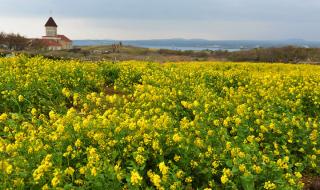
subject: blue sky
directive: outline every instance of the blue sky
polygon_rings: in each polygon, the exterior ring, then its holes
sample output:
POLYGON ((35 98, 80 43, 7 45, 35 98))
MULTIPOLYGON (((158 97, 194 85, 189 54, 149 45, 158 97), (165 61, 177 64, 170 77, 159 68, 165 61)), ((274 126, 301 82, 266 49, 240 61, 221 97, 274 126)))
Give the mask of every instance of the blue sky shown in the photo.
POLYGON ((0 31, 20 33, 29 37, 38 37, 44 34, 43 26, 49 16, 53 16, 59 26, 58 32, 66 35, 73 39, 150 39, 173 38, 199 38, 217 40, 229 40, 260 39, 267 40, 297 38, 309 40, 320 40, 320 0, 270 0, 266 1, 258 0, 0 0, 0 31))

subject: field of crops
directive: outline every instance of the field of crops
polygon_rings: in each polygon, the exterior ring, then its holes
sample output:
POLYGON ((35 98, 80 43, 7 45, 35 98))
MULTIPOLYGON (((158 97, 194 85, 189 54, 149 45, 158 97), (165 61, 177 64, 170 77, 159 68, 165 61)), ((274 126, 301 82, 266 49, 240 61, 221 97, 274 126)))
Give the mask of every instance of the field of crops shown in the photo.
POLYGON ((89 63, 73 61, 54 61, 39 57, 33 58, 20 56, 12 58, 0 58, 0 189, 191 189, 242 189, 246 190, 261 189, 301 189, 303 185, 301 178, 305 176, 320 176, 320 139, 319 132, 320 118, 320 66, 305 65, 264 64, 207 62, 171 63, 161 64, 137 61, 116 63, 105 62, 89 63))

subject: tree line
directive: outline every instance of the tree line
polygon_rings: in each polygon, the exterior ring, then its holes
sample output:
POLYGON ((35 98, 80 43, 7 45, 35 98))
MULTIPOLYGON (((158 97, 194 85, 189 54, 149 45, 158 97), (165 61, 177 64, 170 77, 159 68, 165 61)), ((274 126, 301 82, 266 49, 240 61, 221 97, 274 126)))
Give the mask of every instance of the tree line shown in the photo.
POLYGON ((12 33, 8 33, 0 32, 0 50, 18 51, 30 49, 42 49, 44 46, 43 42, 39 39, 29 39, 17 33, 18 34, 12 33))
POLYGON ((0 47, 1 49, 10 50, 15 50, 20 51, 18 50, 23 50, 27 47, 28 47, 30 40, 19 34, 10 33, 6 33, 2 32, 0 34, 0 47))

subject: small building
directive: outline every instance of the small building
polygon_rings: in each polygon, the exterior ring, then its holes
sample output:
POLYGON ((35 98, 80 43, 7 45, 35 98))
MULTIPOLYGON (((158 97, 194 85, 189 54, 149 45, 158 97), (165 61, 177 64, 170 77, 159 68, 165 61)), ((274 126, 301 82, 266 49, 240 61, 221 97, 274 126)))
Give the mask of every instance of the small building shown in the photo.
POLYGON ((57 34, 57 28, 58 26, 52 17, 50 17, 46 23, 45 25, 46 35, 42 37, 42 41, 44 46, 46 46, 48 50, 55 50, 72 49, 72 42, 69 38, 64 35, 61 35, 57 34))

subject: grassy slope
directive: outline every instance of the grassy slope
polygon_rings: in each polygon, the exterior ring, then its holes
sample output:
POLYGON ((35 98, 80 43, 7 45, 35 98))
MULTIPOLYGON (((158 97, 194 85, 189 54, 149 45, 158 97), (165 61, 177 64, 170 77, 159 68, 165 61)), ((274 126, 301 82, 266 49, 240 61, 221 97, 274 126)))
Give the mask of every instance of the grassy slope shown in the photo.
POLYGON ((106 45, 104 46, 85 46, 81 47, 77 50, 48 51, 25 51, 24 53, 35 55, 40 54, 46 57, 58 58, 67 59, 74 59, 95 61, 102 60, 118 60, 116 61, 131 60, 151 61, 155 62, 188 61, 216 60, 212 57, 211 58, 209 52, 204 53, 187 51, 187 52, 178 51, 170 50, 164 50, 144 48, 139 47, 127 46, 123 46, 118 49, 114 52, 111 45, 106 45))

